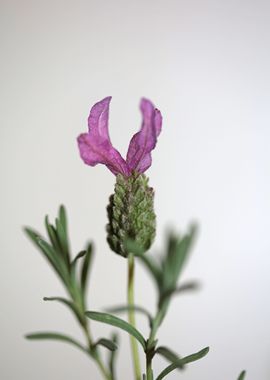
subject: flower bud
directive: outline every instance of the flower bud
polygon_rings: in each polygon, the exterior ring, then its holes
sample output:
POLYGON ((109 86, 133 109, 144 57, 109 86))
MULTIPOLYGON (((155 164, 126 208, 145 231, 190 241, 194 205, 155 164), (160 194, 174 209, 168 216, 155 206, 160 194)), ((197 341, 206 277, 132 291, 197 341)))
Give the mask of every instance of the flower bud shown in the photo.
POLYGON ((132 239, 146 251, 150 248, 155 236, 156 226, 156 217, 153 206, 154 200, 154 189, 148 186, 148 178, 143 174, 135 173, 128 177, 118 174, 116 178, 115 191, 110 197, 107 209, 109 222, 107 226, 107 240, 112 250, 118 254, 127 257, 128 253, 125 247, 125 243, 127 239, 132 239))

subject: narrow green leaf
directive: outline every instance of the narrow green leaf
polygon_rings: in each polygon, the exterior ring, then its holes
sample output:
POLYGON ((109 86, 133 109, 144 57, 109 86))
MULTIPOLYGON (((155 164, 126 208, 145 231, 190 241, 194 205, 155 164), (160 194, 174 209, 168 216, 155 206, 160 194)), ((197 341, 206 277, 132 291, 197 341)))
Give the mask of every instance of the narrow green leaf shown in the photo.
MULTIPOLYGON (((112 380, 116 380, 116 372, 115 367, 116 356, 117 350, 110 352, 109 361, 109 367, 112 379, 112 380)), ((111 339, 116 346, 118 346, 118 340, 119 342, 118 335, 115 333, 113 333, 111 339)))
POLYGON ((169 373, 183 365, 193 362, 200 359, 206 355, 209 351, 209 347, 206 347, 200 351, 178 360, 167 367, 162 371, 156 379, 156 380, 160 380, 162 379, 169 374, 169 373))
POLYGON ((49 332, 39 332, 35 333, 32 333, 25 336, 26 339, 31 340, 54 340, 69 343, 75 346, 84 352, 89 355, 90 353, 88 349, 74 339, 73 338, 61 333, 49 332))
POLYGON ((241 372, 238 378, 238 380, 244 380, 246 373, 245 369, 244 371, 241 372))
POLYGON ((84 322, 83 317, 80 313, 78 309, 74 303, 73 302, 61 297, 44 297, 43 300, 46 301, 56 301, 62 303, 68 307, 75 315, 81 324, 82 323, 84 322))
POLYGON ((118 347, 116 343, 111 340, 104 338, 102 338, 98 340, 94 345, 94 347, 100 345, 106 348, 111 351, 115 351, 118 347))
POLYGON ((66 236, 67 236, 67 221, 66 210, 64 205, 61 205, 59 209, 59 219, 64 231, 66 236))
POLYGON ((118 306, 109 308, 106 308, 106 312, 113 313, 111 314, 116 314, 133 310, 139 313, 143 314, 148 318, 149 324, 151 327, 152 325, 153 319, 152 315, 148 312, 148 310, 143 307, 136 305, 122 305, 118 306))
POLYGON ((117 327, 127 332, 135 338, 137 339, 144 349, 145 351, 146 347, 146 342, 144 338, 140 332, 135 328, 127 322, 113 315, 105 313, 90 311, 88 311, 84 314, 90 319, 117 327))
POLYGON ((139 257, 139 258, 147 269, 148 269, 154 279, 156 283, 157 287, 159 287, 159 283, 162 276, 162 274, 161 270, 158 265, 154 260, 153 258, 152 258, 148 255, 142 255, 137 257, 139 257))
POLYGON ((62 278, 66 285, 67 283, 68 285, 68 273, 67 268, 65 264, 62 260, 61 257, 59 257, 53 248, 44 240, 43 240, 40 238, 38 242, 39 247, 45 252, 46 252, 48 256, 52 257, 58 268, 62 278))
POLYGON ((57 217, 55 221, 56 225, 56 230, 59 241, 61 247, 61 251, 68 267, 69 267, 70 261, 69 249, 68 238, 66 233, 62 224, 58 218, 57 217))
POLYGON ((27 235, 38 249, 42 252, 51 265, 57 273, 61 279, 65 282, 66 280, 64 273, 63 265, 62 264, 53 248, 41 238, 41 236, 35 231, 28 227, 24 229, 27 235))
POLYGON ((190 281, 190 282, 183 283, 183 284, 176 288, 175 293, 182 293, 187 291, 191 291, 198 290, 200 288, 200 284, 199 283, 194 281, 190 281))
POLYGON ((170 297, 176 288, 176 284, 186 262, 190 252, 191 245, 194 239, 196 228, 192 227, 189 233, 184 236, 180 238, 172 232, 168 237, 167 248, 167 252, 163 260, 162 265, 163 270, 162 275, 162 280, 160 283, 160 291, 161 297, 160 303, 162 303, 166 297, 170 297))
POLYGON ((57 251, 61 254, 61 248, 60 244, 58 240, 57 233, 54 227, 49 223, 49 219, 48 214, 45 218, 45 226, 50 240, 52 245, 55 249, 57 251))
POLYGON ((84 261, 82 266, 81 275, 81 286, 83 294, 85 294, 86 287, 87 285, 88 279, 93 257, 93 247, 91 243, 89 243, 87 248, 86 253, 84 257, 84 261))
MULTIPOLYGON (((161 346, 157 348, 155 352, 161 355, 169 361, 173 363, 176 362, 180 359, 182 359, 179 356, 170 349, 166 347, 162 346, 161 346)), ((184 367, 180 362, 178 369, 183 369, 184 367)))
POLYGON ((74 265, 75 265, 75 264, 78 260, 86 255, 86 250, 83 250, 81 251, 76 255, 71 264, 74 265))
POLYGON ((165 298, 170 297, 173 295, 176 295, 184 293, 189 291, 193 291, 199 289, 199 284, 195 282, 187 282, 183 284, 176 288, 167 290, 167 291, 162 294, 161 300, 162 302, 165 298))

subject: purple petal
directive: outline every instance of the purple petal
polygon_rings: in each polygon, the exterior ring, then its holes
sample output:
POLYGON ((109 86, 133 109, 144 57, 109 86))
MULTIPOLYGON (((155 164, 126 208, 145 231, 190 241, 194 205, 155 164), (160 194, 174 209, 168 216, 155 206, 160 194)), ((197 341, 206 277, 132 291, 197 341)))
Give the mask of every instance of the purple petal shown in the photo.
POLYGON ((88 120, 89 132, 80 135, 77 139, 81 157, 85 163, 91 166, 95 166, 99 163, 104 164, 116 175, 120 173, 124 175, 130 175, 129 170, 125 161, 117 150, 112 146, 109 135, 108 128, 109 105, 112 97, 108 97, 92 106, 88 120))
POLYGON ((131 172, 132 171, 136 171, 142 173, 148 169, 151 165, 152 160, 151 155, 151 151, 156 147, 157 138, 161 131, 162 123, 162 117, 160 111, 156 109, 150 101, 146 99, 141 100, 140 108, 143 116, 143 120, 141 130, 133 136, 130 142, 127 155, 127 164, 131 172))

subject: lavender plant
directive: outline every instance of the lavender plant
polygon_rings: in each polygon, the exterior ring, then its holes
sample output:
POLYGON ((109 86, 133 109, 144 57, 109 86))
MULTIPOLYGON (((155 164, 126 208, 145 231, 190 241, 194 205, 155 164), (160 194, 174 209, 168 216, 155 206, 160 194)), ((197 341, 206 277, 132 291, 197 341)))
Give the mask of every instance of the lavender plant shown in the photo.
MULTIPOLYGON (((196 282, 178 283, 184 265, 191 250, 196 234, 196 226, 192 225, 185 234, 179 235, 172 232, 168 235, 163 256, 158 260, 148 252, 154 240, 156 231, 156 216, 154 210, 154 190, 148 185, 148 179, 144 173, 152 164, 151 152, 155 148, 162 125, 162 115, 148 99, 142 99, 140 106, 143 118, 141 130, 132 137, 125 160, 113 146, 110 140, 108 128, 109 105, 112 98, 108 97, 92 106, 88 120, 89 131, 78 136, 78 144, 81 157, 87 165, 94 166, 100 163, 105 165, 116 177, 114 193, 110 196, 108 207, 107 239, 110 249, 127 260, 127 304, 108 309, 104 312, 88 310, 87 303, 87 285, 93 257, 93 246, 91 242, 72 258, 69 242, 67 217, 65 207, 61 206, 54 225, 50 223, 49 218, 45 217, 45 225, 48 237, 44 238, 32 228, 24 228, 28 236, 45 257, 58 276, 67 292, 68 298, 58 297, 45 297, 44 301, 55 301, 64 304, 74 315, 85 337, 85 342, 81 343, 68 335, 56 332, 40 332, 29 334, 25 338, 32 340, 56 340, 69 343, 82 351, 96 363, 103 378, 109 380, 117 380, 116 363, 118 344, 118 335, 114 331, 110 337, 93 338, 91 321, 95 321, 113 326, 128 333, 130 338, 135 380, 161 380, 175 370, 184 370, 187 364, 197 361, 207 355, 209 346, 185 357, 181 357, 170 348, 158 344, 157 333, 167 313, 173 296, 196 288, 196 282), (153 315, 144 306, 134 303, 135 261, 141 261, 155 285, 157 293, 156 311, 153 315), (149 334, 146 338, 136 327, 136 313, 144 314, 149 324, 149 334), (154 374, 152 364, 157 355, 163 356, 170 364, 159 374, 154 374), (141 370, 139 347, 143 350, 145 357, 145 369, 141 370), (107 363, 100 354, 102 348, 110 351, 107 363), (117 316, 125 311, 128 316, 128 321, 117 316)), ((244 380, 245 370, 239 375, 238 380, 244 380)))

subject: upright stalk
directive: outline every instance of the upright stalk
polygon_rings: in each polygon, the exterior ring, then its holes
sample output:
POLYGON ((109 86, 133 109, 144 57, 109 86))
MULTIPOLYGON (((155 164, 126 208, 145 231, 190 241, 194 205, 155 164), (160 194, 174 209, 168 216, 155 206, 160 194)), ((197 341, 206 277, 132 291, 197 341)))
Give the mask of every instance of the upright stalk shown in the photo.
MULTIPOLYGON (((134 309, 134 278, 135 266, 134 257, 131 253, 128 256, 128 291, 127 295, 129 308, 128 317, 129 322, 132 326, 136 328, 135 314, 134 309)), ((132 355, 133 359, 134 372, 135 380, 141 380, 141 372, 139 354, 138 345, 136 339, 132 337, 130 337, 132 355)))
POLYGON ((88 321, 84 314, 85 306, 85 302, 83 294, 79 291, 75 283, 71 283, 69 287, 69 292, 72 299, 77 308, 78 312, 80 316, 79 321, 87 342, 89 353, 91 357, 97 364, 105 380, 112 380, 112 377, 109 371, 107 370, 100 357, 97 349, 94 345, 93 338, 92 338, 88 321))
POLYGON ((147 344, 146 355, 146 380, 153 380, 152 360, 155 353, 155 349, 156 343, 155 341, 157 332, 160 325, 166 313, 167 308, 169 303, 165 302, 161 306, 156 315, 153 321, 152 326, 147 344))
POLYGON ((152 363, 152 356, 151 356, 147 354, 146 355, 146 380, 153 380, 153 376, 152 363))
POLYGON ((109 380, 113 379, 106 369, 96 349, 94 348, 93 350, 93 342, 89 329, 87 322, 86 323, 83 327, 83 330, 85 334, 87 341, 89 350, 91 353, 92 358, 95 360, 104 378, 104 379, 109 380))

